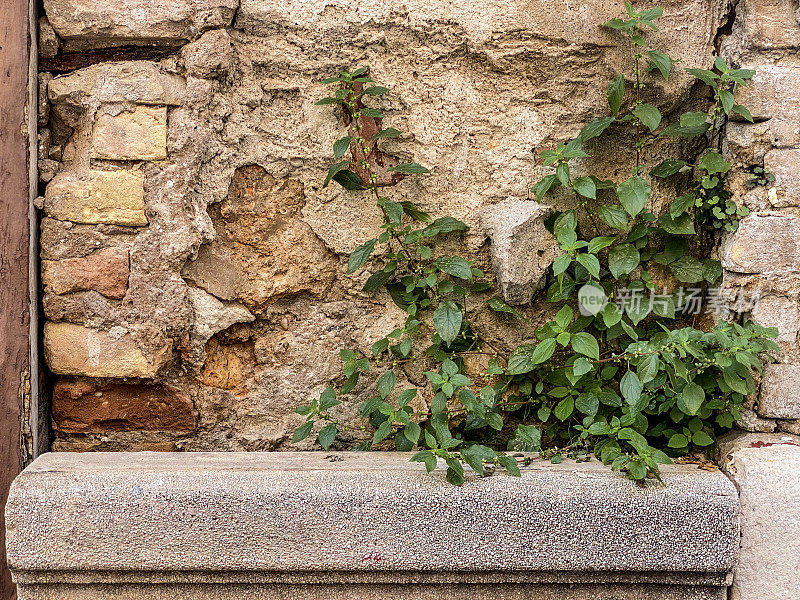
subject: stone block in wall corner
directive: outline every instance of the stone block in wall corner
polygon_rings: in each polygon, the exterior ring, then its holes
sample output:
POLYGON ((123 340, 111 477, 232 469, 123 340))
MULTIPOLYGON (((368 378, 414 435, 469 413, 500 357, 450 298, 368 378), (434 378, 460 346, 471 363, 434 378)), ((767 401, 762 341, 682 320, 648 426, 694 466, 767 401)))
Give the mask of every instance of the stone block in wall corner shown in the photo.
POLYGON ((148 61, 122 61, 109 63, 99 63, 58 76, 50 81, 47 89, 49 101, 55 104, 81 105, 86 101, 106 103, 119 102, 129 102, 148 105, 179 105, 184 101, 186 86, 185 80, 178 75, 166 72, 156 63, 148 61))
POLYGON ((85 172, 62 172, 55 176, 46 187, 44 207, 46 216, 59 220, 80 223, 97 224, 101 223, 128 226, 146 226, 148 222, 144 210, 144 175, 138 170, 120 170, 110 171, 93 170, 85 172))
POLYGON ((109 298, 118 299, 123 297, 128 289, 129 267, 129 258, 127 249, 108 248, 83 257, 58 260, 42 260, 42 282, 49 292, 60 294, 93 290, 109 298))
MULTIPOLYGON (((769 196, 772 205, 778 207, 795 207, 800 206, 800 149, 776 149, 768 152, 764 158, 764 167, 776 177, 769 196)), ((800 97, 796 106, 800 108, 800 97)), ((800 85, 800 80, 796 83, 800 85)))
POLYGON ((208 79, 218 78, 228 73, 232 67, 233 61, 233 49, 230 36, 226 30, 220 29, 206 32, 197 40, 183 47, 181 54, 187 73, 191 76, 208 79))
POLYGON ((800 419, 796 419, 794 420, 779 420, 777 423, 779 430, 787 433, 800 436, 800 419))
POLYGON ((75 324, 47 322, 44 327, 44 351, 47 364, 52 372, 63 375, 117 378, 152 378, 171 358, 172 343, 169 341, 155 353, 146 355, 134 341, 129 333, 115 330, 103 331, 75 324))
MULTIPOLYGON (((787 115, 794 111, 800 102, 800 68, 794 67, 763 64, 742 65, 755 70, 755 74, 747 86, 736 86, 736 102, 746 106, 756 120, 762 120, 787 115)), ((738 120, 744 119, 737 115, 732 115, 731 119, 738 120)), ((800 25, 796 24, 798 31, 800 33, 800 25)))
POLYGON ((757 298, 751 314, 754 321, 765 327, 774 327, 778 329, 778 336, 775 340, 779 343, 790 344, 795 343, 800 329, 800 312, 797 298, 772 295, 764 295, 757 298))
POLYGON ((800 271, 800 217, 791 214, 769 213, 754 213, 741 220, 737 231, 724 237, 722 248, 722 265, 726 270, 738 273, 763 274, 779 274, 800 271))
POLYGON ((52 26, 64 42, 66 48, 107 47, 140 44, 150 45, 154 44, 175 45, 193 39, 203 31, 231 26, 239 1, 237 0, 44 0, 45 12, 52 26))
POLYGON ((794 50, 800 47, 800 18, 797 0, 744 0, 738 3, 736 11, 738 21, 743 28, 744 38, 743 42, 747 49, 772 51, 779 50, 794 50))
POLYGON ((61 377, 56 383, 53 390, 52 411, 55 427, 58 431, 68 433, 104 433, 114 431, 192 431, 195 427, 195 416, 192 402, 180 389, 166 385, 105 383, 89 380, 75 380, 61 377))
POLYGON ((746 431, 753 432, 774 432, 777 426, 775 420, 761 418, 753 409, 745 408, 740 411, 740 417, 736 424, 737 427, 746 431))
POLYGON ((491 240, 492 264, 504 298, 511 305, 521 305, 530 302, 534 293, 543 286, 543 278, 552 262, 560 252, 555 237, 545 228, 544 219, 553 211, 550 207, 526 200, 508 200, 487 207, 483 210, 481 217, 483 225, 491 240))
POLYGON ((794 364, 777 363, 765 366, 758 402, 758 412, 761 417, 780 419, 800 419, 800 365, 794 364))
POLYGON ((92 157, 99 159, 129 161, 146 161, 163 160, 167 158, 166 142, 167 138, 167 107, 138 106, 133 110, 114 114, 101 112, 96 117, 92 134, 92 157))

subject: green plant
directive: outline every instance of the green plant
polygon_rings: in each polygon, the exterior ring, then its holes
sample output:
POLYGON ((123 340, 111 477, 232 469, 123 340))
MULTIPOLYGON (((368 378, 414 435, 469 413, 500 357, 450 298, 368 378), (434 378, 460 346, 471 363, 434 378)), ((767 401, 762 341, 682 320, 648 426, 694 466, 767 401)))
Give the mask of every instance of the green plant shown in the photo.
MULTIPOLYGON (((491 293, 492 283, 463 256, 434 256, 434 243, 443 236, 456 236, 467 230, 466 224, 447 216, 434 220, 412 203, 388 200, 369 160, 381 139, 401 135, 394 129, 380 129, 381 112, 365 103, 386 93, 363 68, 326 80, 339 88, 317 104, 339 104, 352 133, 334 144, 335 157, 352 156, 333 165, 326 180, 372 193, 384 216, 383 233, 355 249, 347 265, 350 274, 368 265, 372 272, 363 290, 387 289, 395 303, 409 313, 405 325, 378 341, 367 356, 355 350, 342 350, 344 383, 338 391, 332 386, 309 405, 296 410, 307 419, 294 435, 294 442, 308 437, 321 421, 317 441, 327 450, 337 435, 339 423, 330 413, 342 394, 351 393, 366 372, 378 370, 377 394, 362 404, 359 414, 375 428, 371 446, 392 438, 398 450, 418 450, 412 457, 432 471, 439 459, 446 461, 448 481, 462 484, 465 463, 482 475, 488 463, 519 475, 517 460, 506 452, 537 452, 557 463, 566 455, 583 461, 593 454, 634 480, 659 476, 659 466, 691 451, 710 447, 720 432, 732 427, 748 394, 754 393, 753 372, 779 348, 770 338, 777 333, 753 323, 720 323, 709 333, 688 326, 680 291, 657 294, 651 271, 667 268, 678 282, 697 285, 714 284, 722 274, 720 264, 706 256, 715 229, 733 229, 740 212, 723 185, 730 166, 718 151, 708 148, 714 123, 732 111, 749 118, 747 110, 733 102, 732 86, 745 85, 754 73, 715 61, 716 71, 693 69, 688 71, 712 89, 715 101, 708 112, 686 112, 674 124, 665 124, 659 108, 640 99, 651 71, 667 80, 673 67, 669 56, 646 48, 645 29, 655 29, 661 8, 636 11, 626 2, 627 17, 606 24, 627 36, 632 52, 632 72, 615 77, 606 91, 611 114, 589 122, 575 139, 539 154, 544 165, 554 169, 531 189, 539 200, 558 190, 573 196, 577 208, 559 213, 551 227, 562 253, 554 260, 546 300, 559 306, 554 318, 536 331, 538 343, 521 345, 506 357, 475 334, 470 324, 468 295, 486 302, 491 309, 517 319, 516 310, 491 293), (633 130, 631 177, 618 184, 579 171, 572 161, 589 157, 587 142, 626 128, 633 130), (652 167, 646 164, 646 151, 656 140, 670 135, 706 141, 696 163, 674 157, 652 167), (434 365, 426 373, 432 397, 428 410, 412 410, 411 403, 422 389, 399 389, 397 371, 407 362, 421 360, 434 365), (685 190, 661 216, 646 211, 653 184, 669 179, 685 190), (587 291, 611 299, 599 312, 579 314, 576 296, 587 291), (485 354, 487 369, 472 379, 465 372, 465 358, 471 354, 485 354)), ((425 175, 429 170, 413 162, 390 169, 405 175, 425 175)))
POLYGON ((745 185, 747 189, 751 190, 758 186, 769 187, 775 182, 775 176, 765 167, 755 166, 751 168, 751 175, 745 185))

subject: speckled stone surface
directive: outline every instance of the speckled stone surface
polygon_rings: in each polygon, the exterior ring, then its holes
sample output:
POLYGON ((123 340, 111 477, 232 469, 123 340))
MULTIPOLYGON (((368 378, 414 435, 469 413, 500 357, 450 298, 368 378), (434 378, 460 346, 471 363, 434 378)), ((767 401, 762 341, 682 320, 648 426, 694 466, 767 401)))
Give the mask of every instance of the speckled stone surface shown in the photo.
POLYGON ((738 549, 738 495, 726 476, 687 465, 664 468, 664 487, 652 481, 641 488, 595 463, 553 465, 535 460, 520 479, 501 474, 481 479, 471 475, 461 489, 445 482, 442 468, 430 476, 401 453, 204 453, 182 454, 136 453, 65 453, 40 456, 13 484, 7 508, 8 561, 22 588, 22 599, 107 598, 109 584, 120 592, 115 598, 189 598, 173 586, 183 583, 202 586, 206 598, 356 598, 439 598, 413 589, 454 588, 471 584, 474 590, 490 584, 507 586, 501 598, 527 598, 525 589, 554 590, 567 584, 619 590, 609 595, 560 595, 564 598, 639 598, 700 599, 720 597, 738 549), (397 582, 406 594, 382 596, 373 590, 397 582), (141 596, 129 590, 146 583, 161 590, 154 596, 141 596), (344 584, 374 591, 349 596, 339 587, 344 584), (643 587, 655 595, 638 597, 623 590, 643 587), (665 583, 668 595, 658 595, 654 590, 665 583))

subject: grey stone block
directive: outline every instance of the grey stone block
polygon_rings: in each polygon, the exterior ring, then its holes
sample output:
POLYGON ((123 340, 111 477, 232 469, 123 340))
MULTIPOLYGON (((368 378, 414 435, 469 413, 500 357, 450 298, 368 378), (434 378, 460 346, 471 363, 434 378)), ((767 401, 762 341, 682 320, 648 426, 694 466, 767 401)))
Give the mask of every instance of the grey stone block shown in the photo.
POLYGON ((184 454, 128 453, 64 454, 40 456, 13 484, 7 508, 8 558, 24 599, 97 599, 109 597, 101 584, 126 584, 115 598, 144 598, 159 585, 158 598, 283 598, 299 585, 298 598, 440 598, 432 588, 454 589, 449 598, 482 598, 481 585, 505 585, 508 593, 497 598, 527 598, 525 590, 536 589, 542 598, 608 598, 598 591, 610 586, 621 591, 614 598, 720 599, 738 548, 738 502, 735 488, 724 475, 681 464, 664 468, 664 487, 652 481, 640 487, 596 463, 550 465, 536 460, 518 479, 501 474, 482 479, 471 475, 460 489, 445 482, 442 468, 429 476, 402 453, 206 453, 184 454), (380 585, 399 584, 396 594, 380 595, 380 585), (206 586, 201 594, 189 593, 189 583, 206 586), (310 594, 308 586, 322 586, 324 593, 310 594), (351 586, 367 590, 355 596, 351 586), (459 589, 473 586, 469 595, 459 589))
POLYGON ((732 432, 719 441, 719 451, 723 468, 736 484, 740 494, 742 540, 731 592, 730 600, 771 600, 800 598, 800 466, 800 437, 782 434, 732 432))
POLYGON ((779 363, 765 366, 758 404, 758 412, 761 417, 783 419, 800 419, 800 365, 779 363))
POLYGON ((775 274, 779 275, 800 270, 800 217, 773 213, 757 213, 742 219, 736 232, 724 239, 722 249, 722 265, 726 270, 739 273, 775 274))

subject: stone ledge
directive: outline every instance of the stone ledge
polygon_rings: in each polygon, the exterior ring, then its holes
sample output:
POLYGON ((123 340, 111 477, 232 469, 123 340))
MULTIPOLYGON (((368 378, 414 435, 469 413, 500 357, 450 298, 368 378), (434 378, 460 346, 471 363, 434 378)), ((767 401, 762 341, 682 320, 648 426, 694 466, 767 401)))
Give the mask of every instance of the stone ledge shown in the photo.
POLYGON ((267 597, 283 597, 265 589, 324 585, 324 598, 353 597, 352 585, 371 589, 391 583, 403 584, 405 591, 385 598, 439 597, 412 591, 417 586, 478 586, 495 583, 546 592, 552 588, 564 598, 594 598, 590 589, 619 584, 621 590, 646 590, 650 597, 620 592, 619 598, 647 597, 685 599, 723 598, 738 545, 738 496, 731 482, 720 472, 707 472, 688 465, 665 467, 665 487, 651 482, 641 488, 596 463, 550 465, 539 461, 524 469, 522 479, 499 474, 482 480, 471 476, 461 489, 445 483, 442 470, 430 476, 400 453, 209 453, 180 454, 138 453, 65 453, 40 456, 13 484, 7 507, 7 542, 9 562, 24 599, 105 598, 104 584, 124 584, 132 591, 123 598, 142 598, 156 589, 136 595, 137 585, 161 586, 159 597, 169 598, 178 585, 205 586, 209 589, 195 598, 243 598, 260 588, 267 597), (327 589, 343 585, 340 597, 327 589))

